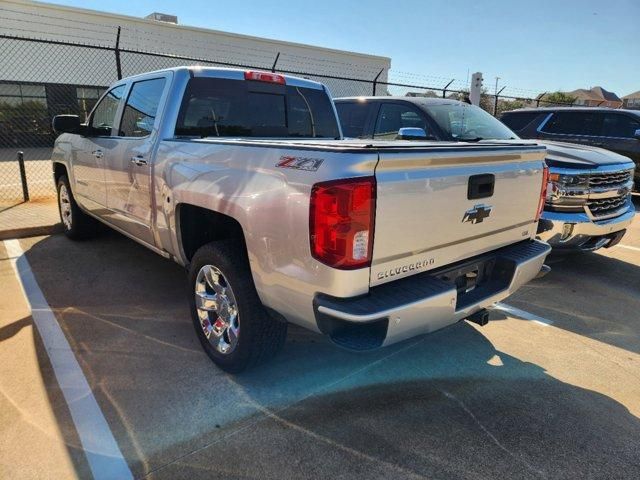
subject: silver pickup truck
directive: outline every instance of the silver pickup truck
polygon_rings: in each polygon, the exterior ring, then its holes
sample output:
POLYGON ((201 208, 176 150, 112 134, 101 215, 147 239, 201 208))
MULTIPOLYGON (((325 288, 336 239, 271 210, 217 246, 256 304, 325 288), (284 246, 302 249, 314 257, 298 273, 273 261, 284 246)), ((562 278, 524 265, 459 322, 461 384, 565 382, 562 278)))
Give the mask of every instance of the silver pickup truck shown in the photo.
POLYGON ((73 239, 92 235, 96 219, 188 269, 192 318, 201 343, 215 364, 233 373, 269 358, 284 344, 288 321, 328 335, 336 344, 361 350, 383 346, 466 319, 486 323, 486 308, 509 295, 538 274, 551 247, 534 239, 547 184, 543 147, 512 142, 491 142, 480 145, 451 142, 344 141, 328 89, 316 82, 272 73, 215 68, 181 67, 120 80, 107 91, 83 125, 77 116, 56 116, 52 125, 59 134, 52 157, 61 217, 67 235, 73 239))

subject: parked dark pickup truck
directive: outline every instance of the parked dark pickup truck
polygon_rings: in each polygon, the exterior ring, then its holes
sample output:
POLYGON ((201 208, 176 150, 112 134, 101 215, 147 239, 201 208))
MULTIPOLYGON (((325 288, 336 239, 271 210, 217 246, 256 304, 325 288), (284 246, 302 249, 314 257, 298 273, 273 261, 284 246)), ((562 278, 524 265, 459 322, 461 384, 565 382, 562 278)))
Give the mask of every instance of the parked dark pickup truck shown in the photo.
MULTIPOLYGON (((504 113, 499 119, 522 138, 529 139, 538 139, 573 143, 595 147, 600 147, 630 158, 636 165, 640 165, 640 111, 604 108, 554 107, 556 108, 522 109, 504 113)), ((640 169, 636 167, 636 189, 640 184, 640 169)))
MULTIPOLYGON (((594 146, 536 140, 537 144, 547 146, 546 162, 550 169, 545 206, 538 228, 538 237, 548 242, 556 249, 584 250, 589 251, 612 246, 619 242, 636 213, 630 195, 633 186, 634 164, 629 158, 594 146)), ((380 139, 422 139, 472 142, 481 145, 486 141, 518 139, 518 135, 502 123, 478 107, 453 100, 416 97, 358 97, 335 100, 344 135, 348 137, 380 139)))

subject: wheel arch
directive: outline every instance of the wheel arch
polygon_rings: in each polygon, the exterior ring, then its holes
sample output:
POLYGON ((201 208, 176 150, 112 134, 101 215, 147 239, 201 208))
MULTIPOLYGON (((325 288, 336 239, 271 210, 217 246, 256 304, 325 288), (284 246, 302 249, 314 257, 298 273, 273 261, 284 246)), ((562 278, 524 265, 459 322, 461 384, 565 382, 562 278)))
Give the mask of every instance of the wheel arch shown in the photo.
POLYGON ((243 229, 240 223, 233 217, 207 208, 187 203, 181 203, 176 206, 176 218, 177 236, 183 257, 188 265, 196 251, 202 246, 213 241, 235 239, 242 243, 242 247, 246 253, 246 243, 243 229))
POLYGON ((54 183, 56 186, 59 180, 62 176, 66 175, 69 180, 69 173, 65 164, 61 162, 54 161, 52 165, 54 181, 54 183))

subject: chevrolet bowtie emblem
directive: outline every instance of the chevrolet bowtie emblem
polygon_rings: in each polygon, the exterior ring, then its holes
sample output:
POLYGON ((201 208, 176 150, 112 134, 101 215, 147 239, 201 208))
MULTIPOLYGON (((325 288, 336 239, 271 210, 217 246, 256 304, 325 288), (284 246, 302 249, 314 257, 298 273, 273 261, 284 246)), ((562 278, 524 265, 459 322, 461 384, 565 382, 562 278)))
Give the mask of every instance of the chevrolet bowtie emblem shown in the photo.
POLYGON ((492 206, 488 205, 480 204, 481 205, 476 205, 472 208, 466 211, 463 217, 462 222, 470 222, 474 224, 483 222, 484 219, 489 217, 492 210, 492 206))

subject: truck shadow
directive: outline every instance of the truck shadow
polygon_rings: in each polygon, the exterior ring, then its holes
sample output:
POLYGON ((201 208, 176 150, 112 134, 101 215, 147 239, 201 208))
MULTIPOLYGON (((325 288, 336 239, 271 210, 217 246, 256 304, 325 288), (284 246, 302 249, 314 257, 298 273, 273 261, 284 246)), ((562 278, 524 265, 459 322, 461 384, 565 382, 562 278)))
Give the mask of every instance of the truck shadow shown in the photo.
MULTIPOLYGON (((542 279, 533 281, 507 299, 506 303, 553 321, 554 326, 636 353, 640 353, 640 330, 638 326, 640 307, 640 266, 597 253, 582 253, 576 254, 551 256, 547 262, 552 266, 552 272, 542 279)), ((490 317, 494 320, 504 318, 503 314, 495 310, 490 317)))
MULTIPOLYGON (((366 354, 357 354, 339 349, 317 334, 292 326, 284 351, 269 364, 235 377, 219 372, 200 349, 187 310, 185 276, 182 269, 117 234, 109 232, 90 242, 73 243, 58 234, 35 243, 26 254, 35 276, 64 331, 114 435, 135 477, 170 478, 486 478, 593 477, 639 478, 640 474, 640 422, 626 407, 608 396, 562 382, 538 366, 497 350, 475 327, 463 322, 439 332, 366 354)), ((66 404, 61 400, 47 357, 36 333, 34 340, 52 405, 80 478, 89 475, 66 404)))

